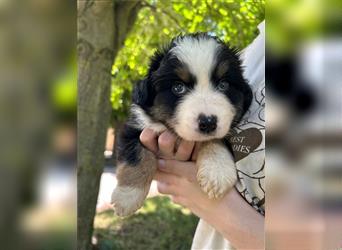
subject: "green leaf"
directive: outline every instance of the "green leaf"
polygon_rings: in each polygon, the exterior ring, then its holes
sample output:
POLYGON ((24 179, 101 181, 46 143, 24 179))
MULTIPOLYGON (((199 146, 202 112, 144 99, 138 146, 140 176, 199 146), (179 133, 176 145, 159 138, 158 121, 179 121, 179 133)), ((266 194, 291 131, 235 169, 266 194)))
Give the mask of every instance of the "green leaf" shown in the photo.
POLYGON ((223 15, 223 16, 227 16, 228 14, 228 12, 224 9, 220 8, 219 11, 219 13, 223 15))

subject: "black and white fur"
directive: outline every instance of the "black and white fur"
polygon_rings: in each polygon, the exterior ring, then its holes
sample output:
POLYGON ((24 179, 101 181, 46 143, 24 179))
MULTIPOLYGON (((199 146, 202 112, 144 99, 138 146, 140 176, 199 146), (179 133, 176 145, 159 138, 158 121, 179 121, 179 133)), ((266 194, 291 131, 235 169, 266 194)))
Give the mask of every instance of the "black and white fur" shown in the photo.
POLYGON ((180 36, 173 39, 168 47, 155 53, 152 59, 147 76, 135 86, 133 93, 133 102, 129 118, 121 132, 117 142, 117 174, 118 184, 112 195, 112 202, 117 215, 123 216, 129 215, 141 207, 149 189, 156 167, 156 157, 140 143, 139 136, 144 128, 150 128, 159 133, 167 129, 172 131, 180 138, 191 141, 201 141, 202 145, 199 151, 196 163, 198 168, 197 179, 203 191, 207 193, 210 198, 219 198, 235 184, 237 178, 235 166, 226 137, 234 124, 238 123, 250 105, 252 98, 252 93, 242 73, 241 62, 236 51, 230 48, 220 40, 204 33, 199 33, 190 35, 180 36))

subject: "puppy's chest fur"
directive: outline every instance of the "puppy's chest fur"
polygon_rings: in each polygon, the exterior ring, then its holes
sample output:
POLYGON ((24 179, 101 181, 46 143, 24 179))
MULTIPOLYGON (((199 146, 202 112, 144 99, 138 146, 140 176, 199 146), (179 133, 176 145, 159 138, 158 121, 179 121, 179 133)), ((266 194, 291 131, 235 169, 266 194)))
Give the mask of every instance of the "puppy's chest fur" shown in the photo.
POLYGON ((167 130, 167 126, 159 122, 154 122, 146 113, 142 108, 135 104, 132 104, 131 109, 131 118, 129 121, 129 125, 137 129, 142 130, 146 128, 152 129, 155 133, 159 134, 166 130, 167 130))

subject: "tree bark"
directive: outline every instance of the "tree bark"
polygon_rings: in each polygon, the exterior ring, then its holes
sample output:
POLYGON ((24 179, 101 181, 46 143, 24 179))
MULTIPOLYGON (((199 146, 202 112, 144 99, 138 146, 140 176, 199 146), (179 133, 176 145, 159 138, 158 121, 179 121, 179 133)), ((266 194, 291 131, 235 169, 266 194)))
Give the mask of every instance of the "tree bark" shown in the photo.
POLYGON ((95 214, 99 185, 104 163, 104 150, 107 128, 109 124, 111 110, 110 103, 111 75, 111 70, 113 62, 119 50, 123 44, 127 34, 133 26, 137 13, 141 6, 138 0, 133 1, 93 0, 78 0, 78 39, 77 43, 78 57, 78 168, 77 172, 78 180, 78 249, 83 250, 91 250, 91 240, 93 229, 93 221, 95 214))

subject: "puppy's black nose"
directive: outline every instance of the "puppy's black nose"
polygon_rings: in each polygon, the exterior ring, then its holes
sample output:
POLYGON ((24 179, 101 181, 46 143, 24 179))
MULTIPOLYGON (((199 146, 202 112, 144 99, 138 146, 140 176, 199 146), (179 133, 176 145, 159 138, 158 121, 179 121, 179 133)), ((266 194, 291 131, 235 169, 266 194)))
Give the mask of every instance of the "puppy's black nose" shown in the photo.
POLYGON ((216 130, 217 126, 217 116, 213 115, 207 116, 203 114, 200 114, 198 118, 198 125, 200 132, 207 134, 208 134, 216 130))

